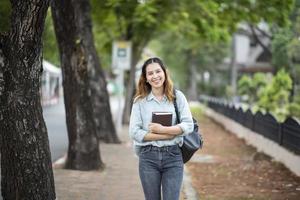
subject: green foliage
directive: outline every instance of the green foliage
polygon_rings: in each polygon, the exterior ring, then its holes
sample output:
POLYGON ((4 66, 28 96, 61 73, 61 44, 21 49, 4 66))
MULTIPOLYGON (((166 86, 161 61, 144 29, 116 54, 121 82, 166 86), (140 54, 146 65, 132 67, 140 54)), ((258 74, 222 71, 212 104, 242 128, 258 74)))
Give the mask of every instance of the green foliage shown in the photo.
POLYGON ((300 39, 299 41, 300 33, 300 1, 298 0, 295 2, 295 6, 290 16, 290 21, 291 21, 290 25, 283 28, 273 27, 273 32, 274 32, 273 36, 272 45, 272 64, 275 66, 276 70, 283 68, 289 73, 292 78, 293 82, 294 94, 299 95, 300 91, 295 90, 298 84, 298 88, 300 84, 300 39))
POLYGON ((256 8, 253 8, 258 10, 258 15, 263 16, 263 20, 264 20, 269 23, 275 22, 279 25, 278 26, 282 27, 289 24, 289 19, 290 11, 292 11, 294 4, 294 0, 284 0, 286 1, 278 0, 274 0, 264 1, 256 0, 256 8))
POLYGON ((296 95, 298 96, 295 96, 293 101, 289 106, 289 111, 291 116, 294 116, 298 118, 299 120, 300 118, 300 95, 296 95))
POLYGON ((220 84, 220 85, 208 83, 207 83, 202 82, 198 83, 198 88, 199 94, 205 94, 210 96, 221 97, 227 95, 229 92, 230 94, 230 88, 228 88, 226 84, 220 84))
MULTIPOLYGON (((282 1, 277 0, 263 1, 250 0, 240 1, 227 1, 223 0, 209 1, 199 1, 180 1, 179 11, 175 14, 172 14, 172 18, 168 23, 168 32, 163 31, 157 39, 160 41, 162 49, 156 50, 166 61, 179 71, 184 71, 177 69, 190 67, 190 59, 196 60, 198 73, 202 73, 207 70, 212 76, 212 80, 217 76, 219 85, 215 86, 204 83, 199 84, 201 92, 214 93, 210 90, 218 90, 222 85, 227 84, 226 80, 227 74, 222 72, 224 74, 220 79, 217 75, 218 73, 217 66, 229 52, 229 44, 230 36, 236 29, 237 24, 242 21, 256 24, 262 20, 268 23, 271 23, 277 26, 285 26, 289 24, 288 17, 293 5, 294 0, 282 1), (277 13, 280 9, 280 14, 277 13)), ((225 93, 226 89, 223 88, 221 92, 225 93)), ((181 75, 185 77, 189 75, 185 74, 181 75)), ((189 78, 181 78, 186 81, 189 78)))
POLYGON ((161 40, 154 40, 150 42, 149 47, 157 53, 157 55, 160 55, 164 61, 171 74, 171 78, 175 81, 174 83, 176 88, 181 88, 181 89, 185 88, 187 83, 188 83, 187 68, 183 66, 185 66, 187 61, 186 62, 186 57, 182 56, 181 54, 181 50, 175 40, 173 43, 169 43, 167 44, 162 41, 167 41, 166 35, 162 35, 162 36, 161 40), (174 59, 174 58, 178 58, 179 59, 174 59))
POLYGON ((111 64, 112 43, 112 39, 106 35, 108 34, 103 31, 100 26, 95 25, 93 26, 93 30, 95 45, 96 49, 99 56, 101 60, 101 62, 103 69, 107 70, 110 68, 111 64))
MULTIPOLYGON (((179 20, 183 25, 178 27, 179 32, 184 36, 186 42, 186 46, 192 49, 198 48, 200 44, 202 47, 203 40, 209 41, 211 43, 222 41, 229 41, 229 26, 225 25, 223 20, 218 16, 221 14, 218 3, 211 1, 192 1, 188 2, 182 3, 181 8, 180 7, 182 13, 186 13, 186 17, 179 17, 174 19, 174 24, 177 24, 179 20)), ((232 21, 228 22, 232 24, 232 21)))
POLYGON ((293 38, 288 42, 287 47, 287 54, 288 58, 297 63, 300 63, 300 40, 297 38, 293 38))
POLYGON ((58 48, 52 20, 51 12, 49 7, 47 14, 45 22, 45 26, 43 34, 43 56, 45 60, 47 60, 58 67, 60 66, 59 56, 59 52, 58 48))
POLYGON ((273 79, 270 85, 267 85, 267 86, 263 91, 259 97, 259 101, 257 103, 259 109, 265 110, 265 111, 273 113, 277 118, 279 121, 283 121, 289 114, 288 105, 289 107, 289 98, 292 87, 292 81, 288 73, 287 74, 284 70, 280 70, 273 79))
POLYGON ((92 8, 92 15, 94 23, 95 35, 99 34, 103 34, 103 36, 95 36, 96 43, 102 43, 97 48, 101 52, 105 51, 110 54, 111 52, 111 46, 113 41, 122 39, 125 40, 131 40, 134 45, 134 49, 143 48, 158 29, 164 27, 164 22, 172 12, 174 6, 176 6, 172 0, 157 0, 147 1, 147 3, 143 4, 138 3, 138 1, 117 0, 91 0, 92 8), (97 40, 105 38, 104 40, 97 40))
POLYGON ((0 33, 7 32, 8 32, 10 24, 11 7, 11 4, 9 0, 1 0, 0 3, 0 33))
POLYGON ((203 105, 197 104, 190 104, 190 108, 192 115, 194 118, 199 119, 203 117, 204 115, 204 109, 203 105))
MULTIPOLYGON (((187 70, 190 65, 190 60, 193 58, 197 63, 198 72, 208 71, 215 75, 217 71, 215 68, 223 59, 228 54, 230 35, 236 28, 237 23, 244 21, 256 23, 262 20, 275 24, 279 26, 288 24, 287 19, 293 4, 293 0, 281 1, 277 0, 261 1, 254 0, 236 1, 219 0, 213 1, 179 1, 175 3, 171 0, 150 0, 143 4, 138 3, 138 1, 116 0, 92 0, 92 12, 94 23, 93 29, 97 50, 100 54, 104 68, 110 67, 112 41, 118 39, 125 39, 132 40, 134 48, 143 48, 151 38, 156 38, 156 50, 170 67, 173 78, 178 81, 183 88, 187 82, 188 78, 187 70)), ((221 86, 203 83, 199 85, 201 90, 211 92, 222 88, 220 92, 225 91, 221 86)), ((287 53, 287 51, 282 50, 277 52, 287 53)), ((281 47, 280 43, 276 46, 281 47)))
POLYGON ((269 78, 268 78, 266 74, 260 73, 255 73, 252 79, 249 75, 243 75, 238 82, 238 93, 243 96, 243 100, 247 102, 248 104, 252 105, 256 102, 257 102, 259 97, 266 86, 269 78))
POLYGON ((114 40, 130 40, 133 45, 133 50, 132 54, 135 56, 139 54, 140 49, 144 48, 148 41, 150 36, 154 34, 157 28, 161 23, 168 12, 168 10, 170 1, 150 1, 144 4, 137 3, 139 1, 115 0, 91 0, 92 9, 93 31, 97 51, 100 56, 102 64, 104 69, 109 70, 111 65, 112 55, 112 45, 114 40), (166 9, 166 13, 160 11, 166 9))
MULTIPOLYGON (((228 51, 226 47, 227 44, 219 43, 203 43, 196 48, 194 48, 192 52, 186 49, 187 48, 184 42, 186 40, 176 40, 176 37, 171 33, 166 33, 161 35, 155 40, 151 41, 149 47, 155 51, 167 64, 172 73, 172 79, 176 81, 176 86, 184 90, 187 86, 188 80, 188 69, 191 60, 191 56, 195 56, 193 58, 197 63, 197 71, 202 73, 205 71, 210 72, 211 76, 216 75, 217 78, 218 71, 213 67, 222 62, 224 58, 228 51), (167 43, 163 41, 173 40, 173 42, 167 43)), ((214 86, 208 83, 207 84, 203 82, 203 84, 199 84, 198 88, 202 93, 207 92, 207 94, 211 92, 215 93, 217 91, 221 92, 224 91, 221 86, 214 86)))
POLYGON ((241 95, 248 95, 249 93, 251 94, 253 89, 252 84, 253 86, 252 81, 252 79, 247 75, 243 75, 238 82, 238 94, 241 95))
MULTIPOLYGON (((298 0, 298 3, 295 9, 294 14, 294 21, 292 17, 292 27, 293 37, 289 42, 287 45, 287 54, 291 63, 290 73, 293 79, 294 83, 294 85, 298 85, 299 88, 300 84, 300 39, 299 41, 300 35, 300 1, 298 0)), ((294 93, 300 95, 300 91, 295 90, 294 93)))
POLYGON ((253 78, 248 77, 244 76, 239 80, 239 88, 240 94, 247 94, 251 100, 247 101, 253 109, 253 111, 257 111, 268 112, 273 113, 276 118, 280 121, 284 121, 286 117, 291 115, 297 113, 297 111, 292 113, 290 109, 291 106, 295 108, 297 106, 293 104, 292 106, 290 103, 290 95, 292 87, 292 81, 289 75, 286 71, 282 69, 270 80, 266 75, 259 73, 255 74, 253 78), (272 82, 268 85, 267 82, 272 82))
POLYGON ((259 97, 260 96, 263 89, 268 83, 269 82, 271 81, 271 77, 267 74, 261 73, 255 73, 253 79, 254 88, 256 91, 256 97, 259 97))
POLYGON ((226 23, 226 21, 241 21, 250 22, 255 24, 261 21, 278 25, 280 27, 285 26, 289 24, 289 15, 294 5, 294 0, 284 0, 286 1, 278 0, 270 0, 266 1, 256 0, 231 1, 221 0, 217 0, 214 2, 218 2, 222 11, 222 17, 226 23))
POLYGON ((280 29, 277 34, 275 34, 273 39, 272 42, 272 63, 277 70, 281 69, 279 68, 284 68, 288 69, 291 65, 290 60, 288 54, 288 45, 292 38, 292 34, 290 30, 286 28, 287 29, 280 29))

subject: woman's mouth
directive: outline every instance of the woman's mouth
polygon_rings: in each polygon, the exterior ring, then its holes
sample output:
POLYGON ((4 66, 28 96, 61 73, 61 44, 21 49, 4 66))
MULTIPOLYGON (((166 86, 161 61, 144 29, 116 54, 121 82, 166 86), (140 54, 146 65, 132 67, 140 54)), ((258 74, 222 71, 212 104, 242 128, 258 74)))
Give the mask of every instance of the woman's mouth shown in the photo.
POLYGON ((161 80, 159 79, 155 80, 153 80, 151 81, 155 84, 159 84, 161 80))

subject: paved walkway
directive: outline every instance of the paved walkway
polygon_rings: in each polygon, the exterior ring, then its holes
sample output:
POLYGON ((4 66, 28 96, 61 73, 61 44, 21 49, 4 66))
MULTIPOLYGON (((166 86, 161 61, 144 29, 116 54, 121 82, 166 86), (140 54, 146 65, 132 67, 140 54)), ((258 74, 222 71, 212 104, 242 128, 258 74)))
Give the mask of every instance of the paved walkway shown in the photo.
MULTIPOLYGON (((62 169, 62 167, 56 164, 54 168, 54 177, 57 200, 140 200, 144 199, 143 193, 138 174, 138 159, 134 154, 128 135, 128 127, 124 126, 118 134, 119 137, 122 142, 121 144, 110 144, 100 143, 100 151, 102 159, 106 166, 103 171, 86 171, 68 170, 62 169)), ((187 175, 187 171, 185 171, 184 182, 184 188, 191 188, 190 179, 187 175)), ((50 108, 51 114, 55 114, 56 118, 61 111, 63 107, 59 107, 57 111, 50 108)), ((192 197, 191 195, 187 195, 188 199, 182 192, 181 196, 181 200, 186 199, 192 200, 197 199, 192 197)), ((52 123, 56 126, 60 126, 65 120, 60 120, 52 123)), ((117 113, 115 100, 112 103, 114 108, 113 113, 117 113)), ((62 131, 56 129, 52 132, 56 132, 62 135, 62 131)), ((56 156, 62 155, 60 148, 56 156)), ((52 143, 57 144, 52 137, 52 143)), ((193 194, 189 191, 184 193, 188 193, 193 194)), ((0 200, 2 199, 0 194, 0 200)))
MULTIPOLYGON (((118 135, 122 143, 120 144, 110 144, 100 143, 100 151, 102 159, 106 166, 103 171, 90 171, 88 172, 72 170, 67 170, 55 167, 54 171, 57 200, 143 200, 144 197, 138 173, 138 159, 134 154, 128 134, 128 126, 123 126, 119 132, 118 135)), ((190 179, 186 168, 184 177, 183 190, 181 196, 181 200, 187 199, 192 200, 199 199, 193 197, 193 191, 191 191, 190 179), (189 190, 185 191, 188 186, 189 190)), ((117 121, 117 115, 120 101, 116 98, 111 98, 111 107, 113 115, 115 121, 117 121)))
POLYGON ((106 166, 104 171, 93 171, 87 172, 71 170, 58 169, 54 169, 55 182, 57 197, 58 200, 140 200, 144 199, 138 175, 138 160, 134 155, 128 139, 128 127, 123 127, 122 133, 119 134, 122 144, 108 144, 100 143, 100 150, 102 159, 106 166))
MULTIPOLYGON (((134 154, 128 135, 128 127, 124 126, 119 136, 123 144, 110 144, 100 143, 100 150, 102 159, 106 166, 103 171, 88 171, 90 172, 71 170, 66 170, 59 167, 54 167, 55 185, 56 188, 57 200, 143 200, 144 197, 138 174, 138 159, 134 154)), ((186 167, 185 168, 184 180, 180 200, 198 200, 194 193, 195 193, 191 185, 191 181, 186 167)))

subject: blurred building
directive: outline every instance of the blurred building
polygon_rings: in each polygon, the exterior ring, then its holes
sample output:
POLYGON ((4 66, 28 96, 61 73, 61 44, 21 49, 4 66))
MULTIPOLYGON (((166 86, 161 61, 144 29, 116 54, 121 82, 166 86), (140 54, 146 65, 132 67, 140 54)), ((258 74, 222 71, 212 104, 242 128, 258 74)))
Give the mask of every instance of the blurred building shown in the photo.
POLYGON ((230 78, 231 92, 234 97, 237 92, 237 81, 240 76, 245 73, 252 74, 257 72, 270 73, 274 73, 274 68, 271 63, 271 34, 268 25, 262 22, 257 25, 253 26, 249 24, 239 24, 238 29, 234 34, 232 38, 231 53, 231 57, 225 58, 223 66, 223 70, 230 69, 230 78))
POLYGON ((269 28, 266 23, 261 23, 256 26, 252 26, 247 24, 240 24, 238 30, 235 34, 233 39, 233 43, 234 47, 233 47, 235 55, 235 63, 238 73, 246 73, 265 72, 269 72, 273 73, 274 69, 271 64, 271 52, 270 48, 271 44, 271 38, 269 28))
POLYGON ((43 73, 41 79, 41 89, 40 87, 41 101, 43 106, 57 104, 59 100, 59 98, 62 92, 62 74, 61 69, 57 67, 45 60, 43 60, 43 73))

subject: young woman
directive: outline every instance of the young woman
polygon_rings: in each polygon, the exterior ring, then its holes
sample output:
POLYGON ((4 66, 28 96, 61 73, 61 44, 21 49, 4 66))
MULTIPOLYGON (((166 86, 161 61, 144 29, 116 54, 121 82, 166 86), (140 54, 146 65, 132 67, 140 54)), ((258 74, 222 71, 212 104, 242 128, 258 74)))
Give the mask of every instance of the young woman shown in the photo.
POLYGON ((138 86, 133 105, 131 114, 129 130, 130 137, 134 140, 134 145, 138 148, 139 162, 139 173, 145 197, 146 200, 160 200, 162 195, 164 200, 177 200, 179 199, 183 176, 183 162, 180 147, 183 141, 183 135, 188 134, 193 131, 193 125, 192 116, 186 98, 182 92, 176 90, 176 99, 180 115, 180 123, 176 124, 176 115, 173 101, 175 97, 173 93, 173 84, 162 61, 158 58, 151 58, 146 60, 142 67, 142 73, 139 80, 138 86), (152 112, 172 112, 172 126, 163 126, 158 123, 152 123, 152 112))

